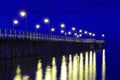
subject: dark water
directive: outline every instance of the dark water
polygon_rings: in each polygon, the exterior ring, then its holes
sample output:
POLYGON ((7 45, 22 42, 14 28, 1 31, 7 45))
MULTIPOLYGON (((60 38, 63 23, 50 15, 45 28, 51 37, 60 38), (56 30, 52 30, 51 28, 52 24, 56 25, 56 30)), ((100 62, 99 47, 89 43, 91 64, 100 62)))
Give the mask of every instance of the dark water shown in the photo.
POLYGON ((85 52, 62 55, 63 56, 56 55, 52 55, 55 57, 52 57, 48 58, 47 54, 46 56, 30 57, 19 58, 5 59, 0 60, 0 80, 114 80, 114 78, 109 78, 109 70, 107 72, 107 66, 109 68, 109 66, 105 65, 109 63, 109 58, 107 61, 106 56, 107 54, 105 49, 100 49, 102 50, 85 51, 85 52))

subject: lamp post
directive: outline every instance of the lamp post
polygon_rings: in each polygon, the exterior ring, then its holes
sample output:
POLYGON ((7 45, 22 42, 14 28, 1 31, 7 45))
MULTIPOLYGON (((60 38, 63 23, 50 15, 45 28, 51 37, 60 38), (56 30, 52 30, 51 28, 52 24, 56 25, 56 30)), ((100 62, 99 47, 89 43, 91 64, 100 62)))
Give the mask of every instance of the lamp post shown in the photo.
POLYGON ((20 17, 25 18, 25 26, 26 30, 25 28, 26 34, 26 38, 28 36, 27 33, 27 28, 28 30, 27 23, 27 13, 23 10, 19 12, 20 17))
MULTIPOLYGON (((82 36, 82 34, 79 34, 80 39, 82 36)), ((82 40, 81 38, 80 41, 82 40)))
POLYGON ((96 35, 97 34, 93 33, 92 36, 95 37, 96 35))
POLYGON ((69 30, 68 35, 71 35, 71 32, 69 30))
POLYGON ((14 20, 13 21, 13 25, 12 29, 14 30, 14 25, 16 25, 20 22, 16 19, 14 20))
MULTIPOLYGON (((50 37, 50 24, 49 26, 50 20, 47 18, 45 18, 44 21, 44 23, 48 25, 48 38, 49 36, 48 40, 50 37)), ((49 40, 49 42, 50 42, 50 41, 49 40)))
POLYGON ((77 33, 74 33, 75 40, 77 40, 77 33))
POLYGON ((35 27, 36 29, 36 34, 37 32, 37 31, 40 27, 39 23, 38 25, 37 23, 35 27))
POLYGON ((38 32, 37 32, 40 27, 39 23, 38 25, 37 23, 35 27, 36 29, 36 39, 38 39, 38 32))
POLYGON ((55 30, 55 28, 51 28, 51 32, 54 32, 55 30))
POLYGON ((60 28, 65 28, 65 24, 62 23, 60 26, 62 27, 60 28))
POLYGON ((85 39, 87 37, 88 31, 84 31, 85 39))
MULTIPOLYGON (((61 29, 60 33, 62 33, 62 35, 65 31, 65 24, 63 23, 61 24, 60 25, 61 29)), ((61 37, 61 34, 60 35, 61 37)))
POLYGON ((92 35, 95 39, 96 34, 94 33, 92 35))
POLYGON ((79 32, 81 33, 82 31, 80 28, 79 32))
POLYGON ((66 35, 65 34, 66 34, 65 31, 65 27, 66 27, 64 23, 63 23, 61 24, 60 25, 61 29, 60 34, 61 32, 60 36, 61 38, 61 34, 63 34, 64 33, 64 36, 66 40, 66 35))
MULTIPOLYGON (((61 30, 60 33, 63 34, 64 34, 65 37, 64 30, 61 30)), ((64 39, 63 36, 60 37, 63 39, 64 39)))
POLYGON ((87 33, 89 34, 90 38, 92 38, 92 33, 91 32, 87 33))
MULTIPOLYGON (((72 27, 72 31, 75 32, 76 28, 77 27, 72 27)), ((77 39, 76 38, 77 33, 74 33, 73 38, 77 39)))
MULTIPOLYGON (((14 31, 14 26, 17 25, 18 25, 19 21, 16 19, 14 19, 13 22, 12 33, 9 35, 12 36, 12 34, 14 31)), ((15 38, 16 36, 16 30, 15 32, 15 38)), ((10 30, 10 32, 11 32, 11 31, 10 30)))
POLYGON ((102 36, 102 41, 104 39, 105 35, 105 34, 100 35, 102 36))
POLYGON ((77 42, 80 36, 78 35, 76 35, 76 40, 77 42))
POLYGON ((84 34, 87 34, 89 32, 85 31, 84 30, 84 34))
POLYGON ((60 30, 62 31, 59 33, 63 34, 64 32, 64 30, 60 30))
POLYGON ((79 37, 82 37, 82 34, 79 34, 79 37))
POLYGON ((51 30, 51 41, 53 37, 54 38, 53 36, 52 38, 52 33, 55 32, 55 28, 52 27, 51 30))
POLYGON ((75 31, 77 29, 74 27, 72 27, 72 31, 75 31))
MULTIPOLYGON (((51 49, 50 44, 50 24, 49 26, 50 20, 47 18, 45 18, 44 21, 44 23, 48 25, 48 49, 49 53, 48 51, 49 55, 51 55, 51 51, 50 47, 51 49)), ((49 57, 49 56, 48 55, 48 57, 49 57)), ((49 62, 48 61, 48 63, 49 63, 49 62)))

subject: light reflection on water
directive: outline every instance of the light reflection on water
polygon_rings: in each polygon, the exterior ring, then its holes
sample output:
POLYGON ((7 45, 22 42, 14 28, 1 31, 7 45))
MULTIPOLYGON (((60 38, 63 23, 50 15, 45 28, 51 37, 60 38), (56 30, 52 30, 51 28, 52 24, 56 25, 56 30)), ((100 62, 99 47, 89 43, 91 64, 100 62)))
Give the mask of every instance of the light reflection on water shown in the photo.
MULTIPOLYGON (((75 56, 69 55, 68 61, 67 62, 67 58, 64 54, 62 57, 61 63, 60 74, 58 74, 59 75, 61 76, 59 78, 57 77, 57 67, 56 62, 57 58, 53 57, 52 60, 51 64, 52 63, 51 67, 50 65, 46 66, 45 74, 43 76, 43 72, 44 72, 42 68, 42 64, 41 60, 38 60, 36 73, 35 80, 96 80, 97 67, 96 64, 97 63, 96 59, 96 55, 97 55, 95 51, 92 51, 83 53, 77 54, 73 55, 75 56)), ((30 80, 30 76, 26 75, 23 75, 22 77, 21 72, 20 65, 18 65, 16 69, 16 75, 15 75, 13 80, 30 80)), ((100 79, 105 80, 106 72, 105 72, 106 67, 105 64, 106 66, 105 59, 105 49, 103 49, 102 56, 102 78, 100 79)))
POLYGON ((102 80, 105 80, 106 72, 106 67, 105 54, 105 50, 103 50, 102 57, 102 80))
POLYGON ((19 64, 16 69, 16 74, 13 80, 22 80, 21 70, 19 64))
POLYGON ((94 51, 93 56, 93 80, 96 80, 96 53, 94 51))
POLYGON ((42 65, 41 60, 38 60, 37 68, 36 75, 36 79, 34 80, 42 80, 43 76, 42 75, 42 65))

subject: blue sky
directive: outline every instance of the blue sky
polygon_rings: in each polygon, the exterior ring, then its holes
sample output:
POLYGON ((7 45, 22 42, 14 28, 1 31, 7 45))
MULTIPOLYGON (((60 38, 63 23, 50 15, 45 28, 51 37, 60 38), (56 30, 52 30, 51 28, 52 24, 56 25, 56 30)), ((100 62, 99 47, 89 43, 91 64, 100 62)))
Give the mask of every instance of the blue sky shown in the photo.
POLYGON ((47 32, 47 26, 43 23, 43 19, 46 17, 49 17, 50 21, 50 25, 56 28, 57 30, 57 34, 60 28, 59 27, 60 23, 64 22, 66 24, 66 28, 68 31, 70 30, 72 26, 76 26, 78 30, 79 29, 88 30, 92 32, 95 32, 100 37, 101 34, 104 33, 106 34, 106 41, 110 43, 115 43, 119 42, 120 38, 120 16, 120 1, 118 0, 78 0, 28 0, 30 1, 26 0, 0 0, 0 27, 2 28, 6 28, 10 29, 12 25, 12 20, 14 19, 18 19, 20 22, 20 24, 14 28, 19 30, 23 30, 25 29, 24 20, 20 18, 19 14, 18 14, 20 10, 25 10, 27 11, 27 15, 28 23, 29 30, 34 31, 35 29, 34 27, 36 23, 40 23, 41 25, 41 30, 38 30, 42 32, 47 32))

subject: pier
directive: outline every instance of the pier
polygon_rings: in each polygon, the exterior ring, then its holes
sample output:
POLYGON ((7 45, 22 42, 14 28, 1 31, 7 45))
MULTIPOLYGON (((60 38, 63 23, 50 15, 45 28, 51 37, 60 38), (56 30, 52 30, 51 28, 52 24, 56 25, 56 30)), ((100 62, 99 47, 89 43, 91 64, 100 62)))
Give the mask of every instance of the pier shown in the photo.
POLYGON ((50 55, 54 53, 55 54, 60 54, 62 55, 67 53, 78 52, 78 53, 85 50, 102 49, 104 48, 104 42, 105 44, 104 40, 97 40, 93 38, 88 38, 86 39, 74 37, 61 36, 57 35, 52 35, 37 33, 28 32, 20 31, 15 31, 4 29, 5 30, 0 29, 0 57, 3 58, 21 57, 28 56, 46 55, 47 55, 48 52, 50 55))

